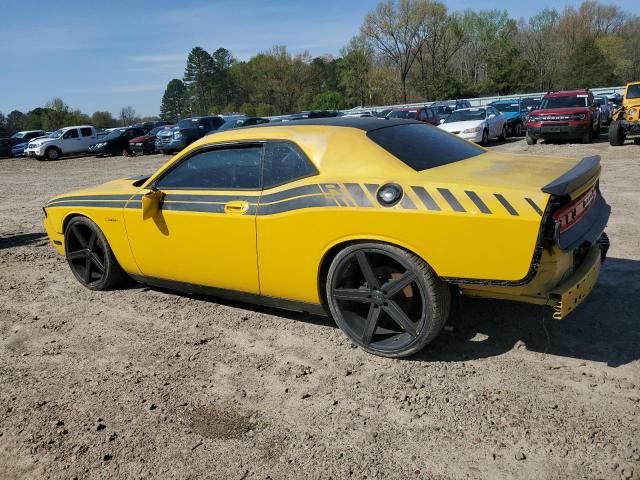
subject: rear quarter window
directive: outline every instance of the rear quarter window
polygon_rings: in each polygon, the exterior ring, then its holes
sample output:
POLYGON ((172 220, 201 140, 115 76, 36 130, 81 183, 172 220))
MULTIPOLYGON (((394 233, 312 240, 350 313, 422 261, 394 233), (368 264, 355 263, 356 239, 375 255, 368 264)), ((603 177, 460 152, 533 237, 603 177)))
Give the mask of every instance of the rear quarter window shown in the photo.
POLYGON ((484 149, 449 134, 435 127, 424 124, 413 123, 382 128, 371 131, 367 134, 370 139, 410 167, 417 171, 421 171, 445 165, 470 158, 485 153, 484 149))

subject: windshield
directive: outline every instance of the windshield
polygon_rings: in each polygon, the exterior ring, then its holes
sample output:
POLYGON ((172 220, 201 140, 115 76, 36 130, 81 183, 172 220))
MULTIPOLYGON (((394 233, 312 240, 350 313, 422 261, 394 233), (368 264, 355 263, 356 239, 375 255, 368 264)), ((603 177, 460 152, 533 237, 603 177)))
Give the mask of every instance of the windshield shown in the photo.
POLYGON ((179 129, 184 128, 182 129, 191 128, 196 128, 198 123, 198 119, 183 119, 185 120, 180 120, 175 126, 179 129))
POLYGON ((64 131, 63 129, 59 129, 47 135, 47 137, 52 138, 57 138, 61 137, 64 133, 64 131))
POLYGON ((119 129, 113 130, 106 135, 103 139, 104 140, 108 140, 117 138, 121 136, 126 129, 122 128, 124 129, 119 129))
POLYGON ((160 126, 152 129, 148 134, 150 135, 154 135, 154 136, 158 134, 159 132, 165 128, 164 126, 160 126))
POLYGON ((445 123, 452 123, 456 122, 469 121, 484 120, 486 116, 486 109, 474 109, 472 110, 458 110, 453 112, 445 121, 445 123))
POLYGON ((626 96, 627 99, 631 99, 640 98, 640 84, 636 84, 632 85, 629 85, 627 89, 626 96))
POLYGON ((519 104, 517 103, 495 103, 490 105, 497 109, 497 110, 501 112, 519 112, 519 104))
POLYGON ((587 106, 587 96, 586 95, 582 96, 571 96, 551 97, 543 98, 540 104, 540 109, 568 108, 585 107, 587 106))
POLYGON ((417 110, 393 110, 395 111, 391 111, 388 115, 387 118, 396 118, 411 119, 415 119, 417 115, 417 110))

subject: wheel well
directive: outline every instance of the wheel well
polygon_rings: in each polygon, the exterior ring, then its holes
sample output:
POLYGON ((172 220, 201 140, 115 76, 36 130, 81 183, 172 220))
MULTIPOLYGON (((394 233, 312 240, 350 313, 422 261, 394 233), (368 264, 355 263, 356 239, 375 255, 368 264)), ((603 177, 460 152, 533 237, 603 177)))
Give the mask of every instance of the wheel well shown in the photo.
POLYGON ((336 244, 327 251, 321 261, 318 276, 318 289, 320 299, 324 308, 328 311, 328 306, 327 301, 325 284, 329 268, 333 260, 341 250, 354 244, 367 243, 375 243, 393 246, 404 250, 420 258, 430 265, 421 255, 419 255, 403 246, 394 243, 371 239, 360 239, 356 240, 349 240, 336 244))
POLYGON ((45 152, 50 150, 52 149, 59 150, 57 151, 61 152, 61 149, 58 147, 54 145, 50 146, 48 146, 45 150, 45 152))
POLYGON ((79 217, 83 217, 88 218, 81 214, 77 213, 73 214, 71 214, 64 218, 62 226, 62 229, 63 235, 69 223, 73 218, 79 217))

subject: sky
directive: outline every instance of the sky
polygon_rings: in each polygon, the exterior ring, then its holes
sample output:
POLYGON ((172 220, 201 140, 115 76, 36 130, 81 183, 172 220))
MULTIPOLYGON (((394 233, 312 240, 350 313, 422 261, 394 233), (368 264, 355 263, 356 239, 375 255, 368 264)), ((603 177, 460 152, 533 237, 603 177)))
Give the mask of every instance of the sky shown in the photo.
MULTIPOLYGON (((15 109, 26 112, 58 96, 72 108, 90 114, 97 110, 108 110, 116 115, 122 107, 130 105, 142 116, 158 114, 162 95, 169 80, 182 77, 188 53, 194 46, 200 46, 210 52, 225 46, 236 58, 246 59, 275 45, 286 45, 291 52, 309 51, 313 55, 339 55, 340 49, 358 32, 366 13, 374 9, 378 0, 109 0, 100 2, 69 0, 0 0, 3 20, 0 32, 0 112, 6 114, 15 109)), ((538 0, 534 2, 507 0, 444 0, 450 11, 489 9, 506 9, 513 18, 527 18, 545 8, 561 8, 581 3, 576 0, 538 0)), ((613 3, 630 12, 640 14, 640 2, 635 0, 603 1, 603 5, 613 3)))

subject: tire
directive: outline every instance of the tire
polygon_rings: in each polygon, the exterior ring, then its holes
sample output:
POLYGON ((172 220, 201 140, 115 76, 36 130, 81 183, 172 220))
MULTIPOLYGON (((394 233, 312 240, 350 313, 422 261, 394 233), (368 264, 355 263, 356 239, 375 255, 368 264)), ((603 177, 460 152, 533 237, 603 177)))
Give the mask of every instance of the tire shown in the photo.
POLYGON ((584 136, 582 139, 582 143, 586 143, 587 144, 592 142, 593 140, 593 131, 592 129, 588 129, 590 130, 584 136))
POLYGON ((326 298, 330 313, 340 328, 352 342, 371 354, 391 358, 405 357, 420 351, 440 333, 449 315, 450 303, 450 289, 421 258, 398 247, 379 243, 358 243, 345 248, 336 255, 329 268, 325 284, 326 298))
POLYGON ((636 145, 640 145, 640 138, 637 138, 633 140, 634 144, 636 145))
POLYGON ((513 136, 516 137, 521 137, 523 132, 522 124, 521 123, 517 123, 513 128, 513 136))
POLYGON ((483 132, 482 138, 480 143, 482 146, 486 146, 488 144, 489 140, 489 134, 487 129, 486 128, 483 132))
POLYGON ((507 133, 507 129, 506 124, 504 124, 501 133, 499 137, 499 140, 502 141, 506 140, 507 133))
POLYGON ((531 136, 531 135, 527 133, 526 138, 526 143, 529 145, 534 145, 536 144, 538 140, 532 137, 531 136))
POLYGON ((46 160, 53 161, 58 160, 62 154, 62 152, 56 147, 49 147, 45 152, 45 156, 46 160))
POLYGON ((608 138, 610 145, 615 146, 620 146, 624 144, 626 136, 619 121, 611 121, 608 131, 608 138))
POLYGON ((124 279, 124 273, 117 261, 104 235, 96 224, 86 217, 79 216, 71 219, 65 230, 64 238, 66 258, 73 274, 82 285, 89 289, 98 291, 110 289, 124 279))

